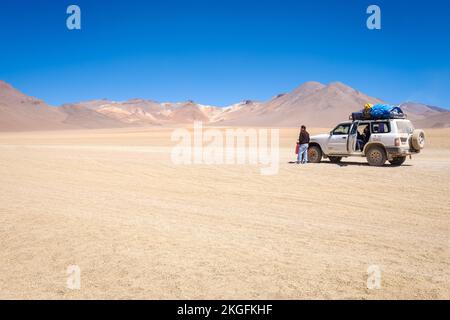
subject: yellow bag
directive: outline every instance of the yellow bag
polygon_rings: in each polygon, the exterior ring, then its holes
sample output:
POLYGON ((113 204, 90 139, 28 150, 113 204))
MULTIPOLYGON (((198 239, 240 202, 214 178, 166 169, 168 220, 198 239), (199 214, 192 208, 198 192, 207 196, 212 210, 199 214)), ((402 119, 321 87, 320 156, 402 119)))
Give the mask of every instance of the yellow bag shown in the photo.
POLYGON ((366 104, 365 105, 363 111, 363 115, 365 119, 370 119, 370 113, 371 109, 373 106, 372 104, 368 103, 366 104))

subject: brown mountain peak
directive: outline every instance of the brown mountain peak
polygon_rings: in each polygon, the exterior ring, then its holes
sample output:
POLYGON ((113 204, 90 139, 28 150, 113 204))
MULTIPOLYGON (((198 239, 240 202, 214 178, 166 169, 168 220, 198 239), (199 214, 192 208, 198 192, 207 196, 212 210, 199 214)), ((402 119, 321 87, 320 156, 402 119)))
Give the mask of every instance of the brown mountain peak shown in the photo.
POLYGON ((330 88, 335 89, 348 93, 353 93, 357 91, 357 90, 348 85, 341 82, 332 82, 326 87, 330 88))

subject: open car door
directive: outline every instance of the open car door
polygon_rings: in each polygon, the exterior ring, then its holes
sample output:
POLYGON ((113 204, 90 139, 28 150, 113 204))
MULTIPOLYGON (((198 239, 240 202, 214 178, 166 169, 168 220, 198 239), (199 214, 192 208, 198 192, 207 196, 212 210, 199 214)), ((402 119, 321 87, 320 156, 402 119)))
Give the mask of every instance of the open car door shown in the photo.
POLYGON ((357 143, 358 131, 359 121, 354 121, 350 130, 348 141, 348 146, 347 144, 349 154, 352 154, 356 152, 360 152, 360 150, 357 150, 357 143))

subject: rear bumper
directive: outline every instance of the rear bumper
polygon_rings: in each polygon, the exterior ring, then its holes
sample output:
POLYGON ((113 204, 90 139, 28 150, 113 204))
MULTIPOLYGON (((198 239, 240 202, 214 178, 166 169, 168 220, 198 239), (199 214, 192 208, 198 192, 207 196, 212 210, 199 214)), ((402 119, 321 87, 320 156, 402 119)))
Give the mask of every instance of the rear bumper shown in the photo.
POLYGON ((402 157, 414 154, 418 154, 419 152, 413 149, 408 148, 396 147, 386 147, 386 151, 388 155, 389 158, 400 157, 402 157))

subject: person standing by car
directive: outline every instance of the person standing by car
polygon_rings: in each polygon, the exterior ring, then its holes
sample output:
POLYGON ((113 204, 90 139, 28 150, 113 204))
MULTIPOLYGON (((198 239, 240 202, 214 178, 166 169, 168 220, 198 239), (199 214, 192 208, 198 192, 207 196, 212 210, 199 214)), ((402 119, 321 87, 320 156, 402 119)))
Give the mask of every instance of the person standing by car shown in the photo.
POLYGON ((370 129, 368 124, 364 127, 362 135, 359 131, 360 130, 358 126, 357 135, 357 137, 356 150, 363 151, 365 145, 366 145, 370 138, 370 129))
POLYGON ((297 160, 297 164, 306 164, 308 161, 308 150, 310 139, 309 133, 306 131, 306 127, 302 124, 301 128, 298 142, 300 146, 299 147, 298 157, 297 160))
POLYGON ((363 149, 365 145, 369 142, 371 134, 370 127, 371 126, 367 125, 364 130, 363 137, 363 147, 362 145, 363 149))

